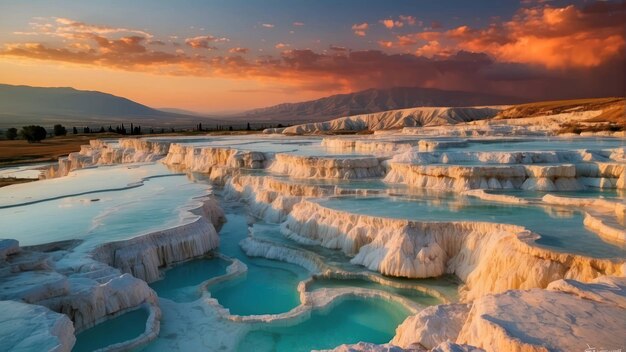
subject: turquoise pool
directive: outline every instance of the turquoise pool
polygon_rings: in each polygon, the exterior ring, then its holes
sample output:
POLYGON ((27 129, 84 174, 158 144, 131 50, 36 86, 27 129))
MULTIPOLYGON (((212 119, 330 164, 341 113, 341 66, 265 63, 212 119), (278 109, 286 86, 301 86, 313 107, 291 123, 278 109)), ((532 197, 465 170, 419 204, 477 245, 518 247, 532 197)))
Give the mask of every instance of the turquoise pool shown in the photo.
POLYGON ((107 320, 99 324, 76 335, 76 343, 72 351, 75 352, 90 352, 114 344, 132 340, 145 332, 146 324, 149 314, 147 310, 141 308, 136 310, 126 313, 112 319, 107 320))
POLYGON ((248 226, 244 215, 227 214, 228 221, 220 232, 221 243, 219 250, 224 255, 241 260, 248 268, 247 274, 243 277, 217 284, 208 288, 212 297, 216 298, 221 305, 229 309, 231 314, 240 315, 254 315, 284 313, 294 308, 300 304, 297 288, 298 283, 310 275, 308 271, 297 265, 260 258, 250 258, 239 248, 239 242, 248 235, 248 226))
POLYGON ((381 344, 389 342, 394 336, 396 327, 408 316, 408 312, 400 305, 377 299, 359 299, 353 298, 341 302, 329 309, 317 310, 313 312, 308 320, 291 327, 267 327, 248 333, 238 346, 238 351, 275 352, 289 352, 310 351, 314 349, 326 349, 333 348, 341 344, 356 343, 361 341, 381 344))
POLYGON ((164 274, 164 278, 158 281, 151 283, 150 286, 156 292, 159 297, 166 298, 178 302, 189 302, 197 299, 201 297, 200 284, 209 279, 226 274, 226 269, 230 262, 219 258, 202 258, 180 264, 166 270, 164 274))

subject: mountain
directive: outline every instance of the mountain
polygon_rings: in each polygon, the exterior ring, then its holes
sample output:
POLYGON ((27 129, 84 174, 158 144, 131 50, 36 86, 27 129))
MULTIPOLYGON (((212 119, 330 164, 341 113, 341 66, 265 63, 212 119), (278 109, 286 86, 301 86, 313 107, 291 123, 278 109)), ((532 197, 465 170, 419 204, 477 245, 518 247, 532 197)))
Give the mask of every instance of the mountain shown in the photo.
POLYGON ((210 123, 218 121, 198 116, 157 110, 122 97, 96 91, 85 91, 67 87, 49 88, 0 84, 0 127, 17 127, 29 124, 53 125, 57 123, 83 125, 105 125, 132 122, 146 127, 189 126, 194 126, 198 123, 210 123))
POLYGON ((320 122, 340 117, 415 107, 464 107, 471 106, 516 104, 523 102, 521 98, 462 91, 452 91, 428 88, 412 87, 397 87, 386 89, 370 89, 353 93, 335 95, 315 100, 296 103, 283 104, 247 111, 239 118, 259 121, 285 122, 289 123, 298 122, 320 122))

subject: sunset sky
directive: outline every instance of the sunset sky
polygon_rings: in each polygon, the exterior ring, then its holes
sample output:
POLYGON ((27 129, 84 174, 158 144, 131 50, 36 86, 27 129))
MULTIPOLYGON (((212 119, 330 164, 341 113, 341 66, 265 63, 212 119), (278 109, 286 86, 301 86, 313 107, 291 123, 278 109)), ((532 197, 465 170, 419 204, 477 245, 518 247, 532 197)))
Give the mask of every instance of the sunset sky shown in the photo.
POLYGON ((495 93, 534 99, 603 96, 623 96, 625 89, 625 35, 626 3, 622 1, 549 1, 543 0, 445 1, 423 0, 369 1, 360 0, 272 1, 238 0, 208 1, 4 1, 0 2, 0 83, 42 86, 68 86, 120 95, 154 107, 172 107, 205 112, 237 111, 280 103, 305 100, 375 87, 416 86, 495 93))

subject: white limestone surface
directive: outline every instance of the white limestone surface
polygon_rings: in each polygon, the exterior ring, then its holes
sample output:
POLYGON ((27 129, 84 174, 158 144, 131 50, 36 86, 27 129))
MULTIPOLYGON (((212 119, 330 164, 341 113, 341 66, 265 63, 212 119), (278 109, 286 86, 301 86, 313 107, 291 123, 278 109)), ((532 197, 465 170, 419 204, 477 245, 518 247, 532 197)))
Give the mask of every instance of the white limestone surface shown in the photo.
POLYGON ((29 304, 13 301, 0 301, 0 349, 7 351, 38 351, 67 352, 71 351, 75 343, 74 328, 72 323, 66 315, 62 314, 56 313, 42 306, 29 304))

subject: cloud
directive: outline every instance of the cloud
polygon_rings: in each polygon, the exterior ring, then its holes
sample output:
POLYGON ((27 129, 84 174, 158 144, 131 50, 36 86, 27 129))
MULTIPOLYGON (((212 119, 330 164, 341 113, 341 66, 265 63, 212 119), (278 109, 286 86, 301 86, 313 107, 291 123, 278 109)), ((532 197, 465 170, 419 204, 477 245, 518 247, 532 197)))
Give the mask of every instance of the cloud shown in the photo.
POLYGON ((369 26, 370 25, 366 22, 359 24, 355 24, 351 27, 355 35, 360 36, 366 36, 366 31, 368 30, 369 26))
POLYGON ((413 26, 417 24, 422 25, 414 16, 400 15, 399 18, 403 23, 405 23, 410 26, 413 26))
POLYGON ((165 42, 164 42, 160 40, 152 40, 147 43, 150 45, 157 45, 161 46, 166 45, 165 42))
POLYGON ((190 38, 185 39, 185 43, 189 46, 195 49, 205 49, 214 50, 218 48, 209 44, 211 43, 226 42, 230 39, 223 37, 217 37, 210 35, 206 35, 204 36, 198 36, 190 38))
POLYGON ((413 16, 404 15, 400 15, 396 21, 392 18, 380 20, 379 22, 389 29, 398 28, 404 27, 405 25, 410 26, 414 26, 418 24, 421 26, 422 22, 417 20, 417 18, 413 16))
POLYGON ((263 27, 266 28, 274 28, 275 26, 274 24, 264 23, 260 25, 263 27))
MULTIPOLYGON (((600 52, 593 59, 598 61, 590 65, 576 57, 565 57, 577 53, 587 54, 585 47, 573 52, 574 46, 589 45, 590 37, 602 41, 615 35, 618 21, 606 14, 624 10, 609 4, 570 9, 536 8, 521 11, 508 21, 498 21, 484 28, 459 27, 444 31, 424 31, 397 38, 393 45, 403 42, 412 53, 390 54, 380 50, 353 50, 338 46, 330 46, 323 53, 305 49, 284 50, 274 55, 238 55, 246 53, 232 49, 221 55, 205 50, 187 54, 181 47, 150 45, 152 39, 136 33, 112 32, 101 34, 90 32, 73 33, 72 39, 52 43, 29 36, 28 41, 5 44, 0 50, 0 59, 52 61, 136 72, 147 72, 163 75, 178 75, 235 79, 247 79, 293 89, 323 91, 356 90, 374 87, 414 86, 487 92, 543 99, 619 95, 624 93, 624 52, 605 55, 602 48, 593 47, 600 52), (518 57, 509 57, 499 51, 518 42, 513 33, 526 40, 559 40, 565 64, 554 66, 536 59, 529 53, 520 53, 518 57), (570 39, 566 46, 562 41, 564 37, 570 39), (529 26, 521 25, 525 20, 529 26)), ((201 47, 220 42, 220 38, 209 36, 188 38, 201 47)), ((370 26, 366 23, 355 25, 354 31, 367 31, 370 26)), ((548 57, 555 54, 546 49, 548 57)))
POLYGON ((337 52, 346 52, 349 50, 345 47, 332 45, 329 45, 329 50, 337 52))
POLYGON ((275 46, 276 49, 284 49, 290 46, 289 44, 281 43, 277 43, 275 46))
POLYGON ((381 40, 376 43, 380 44, 378 45, 385 48, 389 48, 393 47, 393 42, 391 41, 385 41, 381 40))
POLYGON ((489 27, 476 29, 465 26, 458 27, 447 32, 446 35, 457 42, 460 49, 489 53, 499 60, 542 65, 551 68, 576 67, 594 67, 614 58, 624 56, 625 37, 624 39, 625 27, 623 20, 626 15, 626 3, 605 3, 597 3, 581 8, 571 5, 561 8, 545 7, 521 8, 510 21, 492 23, 489 27))
POLYGON ((306 25, 302 22, 293 22, 293 26, 303 26, 306 25))
POLYGON ((249 51, 249 49, 247 48, 240 47, 230 48, 229 51, 230 53, 243 54, 247 54, 249 51))
POLYGON ((483 28, 475 28, 465 25, 450 29, 446 31, 433 29, 429 31, 397 35, 397 46, 420 46, 415 53, 428 56, 445 55, 462 50, 466 51, 487 53, 498 61, 531 64, 557 69, 572 67, 596 67, 607 61, 624 57, 625 35, 626 28, 623 21, 626 16, 626 3, 596 2, 581 8, 571 5, 563 7, 537 6, 526 8, 520 8, 510 20, 495 20, 483 28))
POLYGON ((423 42, 431 41, 439 39, 443 35, 439 32, 426 31, 422 32, 414 33, 403 35, 397 35, 397 44, 400 46, 409 46, 417 44, 423 42))

